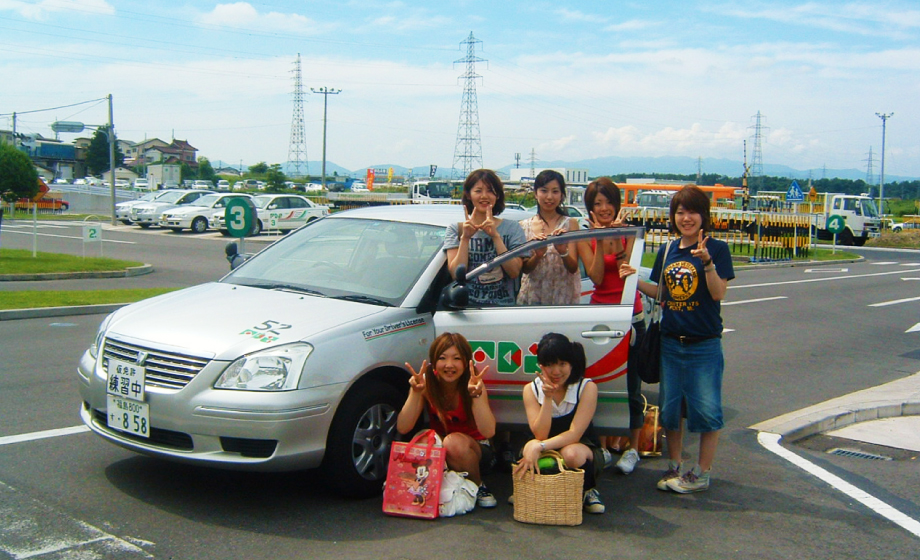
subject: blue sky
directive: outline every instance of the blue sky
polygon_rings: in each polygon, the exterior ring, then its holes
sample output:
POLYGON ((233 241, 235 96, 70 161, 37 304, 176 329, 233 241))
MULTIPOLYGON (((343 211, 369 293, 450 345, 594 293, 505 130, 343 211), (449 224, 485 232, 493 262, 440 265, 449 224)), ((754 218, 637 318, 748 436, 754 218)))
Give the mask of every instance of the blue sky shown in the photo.
MULTIPOLYGON (((702 1, 621 2, 605 1, 310 1, 237 2, 106 0, 0 0, 0 115, 18 111, 17 130, 53 136, 49 124, 57 119, 103 124, 108 114, 104 102, 31 114, 27 112, 113 96, 118 137, 137 141, 153 137, 186 139, 211 159, 245 164, 286 161, 291 133, 294 61, 300 53, 306 101, 304 107, 308 160, 322 159, 323 96, 309 93, 311 87, 341 88, 341 94, 329 97, 327 159, 350 169, 387 164, 448 167, 453 163, 462 93, 461 42, 472 32, 479 41, 477 94, 484 166, 493 168, 511 164, 516 152, 526 159, 533 149, 538 161, 586 159, 607 156, 677 156, 741 159, 746 138, 750 160, 755 114, 763 114, 763 162, 803 169, 866 169, 871 146, 877 175, 883 134, 877 112, 894 113, 887 123, 885 175, 920 176, 920 7, 914 1, 874 2, 702 1)), ((4 116, 0 128, 10 129, 10 117, 4 116)))

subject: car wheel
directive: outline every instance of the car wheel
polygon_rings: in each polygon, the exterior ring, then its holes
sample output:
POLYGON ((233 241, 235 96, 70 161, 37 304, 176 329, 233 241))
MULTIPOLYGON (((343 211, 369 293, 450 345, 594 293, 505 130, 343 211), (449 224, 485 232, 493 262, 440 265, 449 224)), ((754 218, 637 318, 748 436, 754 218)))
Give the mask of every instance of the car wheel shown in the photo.
POLYGON ((124 220, 120 220, 122 224, 126 225, 130 225, 132 224, 131 220, 123 219, 124 220))
POLYGON ((66 211, 69 210, 69 205, 66 203, 62 203, 61 207, 62 211, 66 211))
POLYGON ((136 224, 143 229, 147 229, 150 228, 151 224, 145 223, 136 224))
POLYGON ((226 237, 231 235, 227 229, 222 229, 220 230, 219 230, 221 235, 226 237))
POLYGON ((182 231, 182 228, 176 227, 172 227, 170 228, 173 232, 178 233, 182 231))
POLYGON ((207 231, 208 225, 207 220, 202 217, 197 217, 192 221, 191 228, 194 233, 203 233, 207 231))
POLYGON ((262 224, 261 220, 256 219, 253 224, 252 229, 250 233, 250 236, 257 236, 261 233, 263 225, 262 224))
POLYGON ((323 466, 327 481, 339 494, 350 497, 369 497, 380 493, 386 478, 390 446, 396 434, 396 422, 399 411, 405 399, 401 392, 389 384, 378 381, 368 381, 358 385, 349 392, 339 406, 329 432, 323 466))

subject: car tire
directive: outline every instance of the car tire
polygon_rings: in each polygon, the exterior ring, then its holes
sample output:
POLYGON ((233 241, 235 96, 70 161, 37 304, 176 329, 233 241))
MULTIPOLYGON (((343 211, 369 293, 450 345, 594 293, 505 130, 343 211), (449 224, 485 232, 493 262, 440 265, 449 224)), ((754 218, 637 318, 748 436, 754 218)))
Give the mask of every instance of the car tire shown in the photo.
POLYGON ((182 231, 182 228, 176 227, 172 227, 168 229, 171 229, 174 233, 178 233, 182 231))
POLYGON ((229 230, 225 229, 220 229, 219 231, 222 236, 226 237, 230 236, 230 234, 229 230))
POLYGON ((132 225, 133 222, 130 220, 124 219, 119 221, 125 225, 132 225))
POLYGON ((61 208, 62 211, 66 211, 69 210, 69 205, 66 203, 62 203, 61 208))
POLYGON ((852 233, 849 229, 845 229, 839 234, 838 238, 841 245, 846 246, 854 246, 854 238, 852 233))
POLYGON ((191 230, 195 233, 200 234, 206 232, 208 228, 208 224, 206 219, 202 217, 196 217, 191 224, 191 230))
POLYGON ((253 224, 252 229, 250 233, 250 236, 258 236, 261 232, 263 228, 263 225, 261 221, 257 219, 253 224))
POLYGON ((370 497, 380 493, 386 478, 390 445, 396 434, 396 419, 405 399, 404 395, 392 385, 379 381, 367 381, 354 386, 340 403, 330 428, 322 467, 328 484, 340 495, 358 498, 370 497))
POLYGON ((139 223, 137 224, 140 228, 145 229, 146 229, 150 228, 151 224, 145 223, 139 223))

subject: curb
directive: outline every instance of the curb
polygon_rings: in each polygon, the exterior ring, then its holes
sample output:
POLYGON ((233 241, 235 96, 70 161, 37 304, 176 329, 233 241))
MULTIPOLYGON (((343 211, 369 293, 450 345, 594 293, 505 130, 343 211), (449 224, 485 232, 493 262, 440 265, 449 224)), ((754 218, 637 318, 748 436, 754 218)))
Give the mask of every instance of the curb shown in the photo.
POLYGON ((887 418, 920 415, 920 371, 905 378, 836 398, 753 425, 748 427, 753 430, 778 434, 786 441, 793 442, 821 433, 838 429, 857 423, 887 418))
POLYGON ((116 271, 76 272, 49 273, 27 274, 0 274, 0 281, 37 281, 60 280, 101 278, 111 278, 134 277, 152 273, 154 269, 151 264, 143 264, 145 265, 134 267, 129 267, 124 270, 116 271))
POLYGON ((100 314, 109 314, 129 304, 125 303, 119 304, 104 304, 80 306, 53 307, 41 308, 34 308, 7 310, 0 310, 0 321, 39 318, 100 314))

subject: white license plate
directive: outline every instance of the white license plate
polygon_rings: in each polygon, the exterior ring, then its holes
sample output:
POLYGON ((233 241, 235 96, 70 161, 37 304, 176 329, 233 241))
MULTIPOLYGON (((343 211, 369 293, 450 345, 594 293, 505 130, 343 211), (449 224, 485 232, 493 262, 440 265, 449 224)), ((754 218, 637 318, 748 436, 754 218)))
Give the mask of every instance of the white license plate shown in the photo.
POLYGON ((107 368, 107 394, 141 402, 145 401, 145 367, 133 362, 129 362, 114 358, 109 358, 107 368))
POLYGON ((110 428, 147 438, 150 434, 149 404, 122 398, 112 395, 107 395, 107 423, 110 428))

